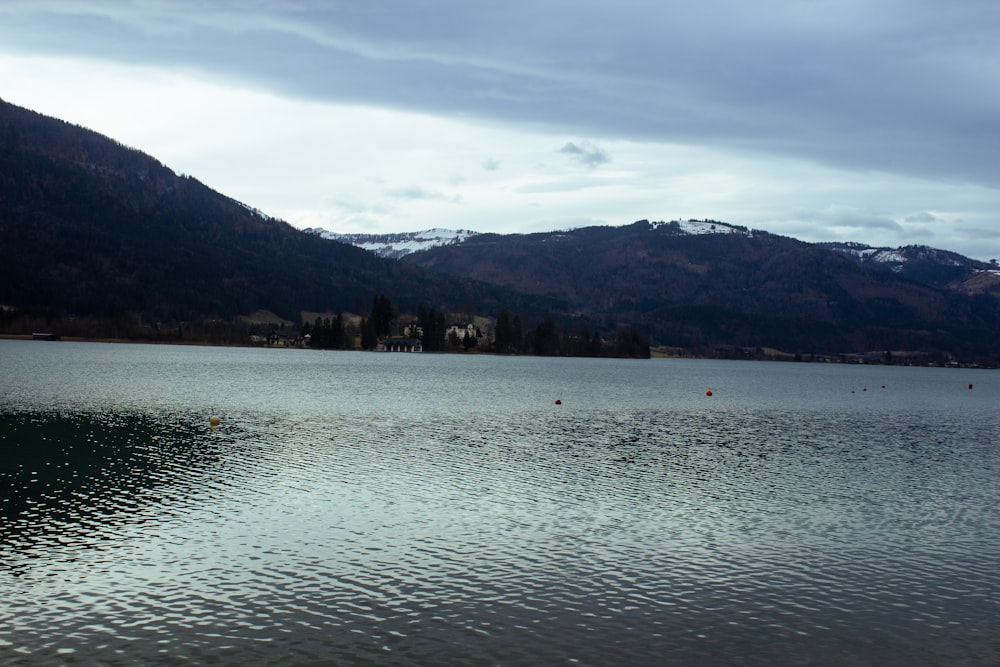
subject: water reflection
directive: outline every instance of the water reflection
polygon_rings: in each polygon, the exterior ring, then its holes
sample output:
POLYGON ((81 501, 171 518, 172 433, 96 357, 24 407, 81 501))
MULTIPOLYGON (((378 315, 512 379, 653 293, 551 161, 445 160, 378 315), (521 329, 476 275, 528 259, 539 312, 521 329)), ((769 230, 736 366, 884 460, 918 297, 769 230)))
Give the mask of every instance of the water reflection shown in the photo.
POLYGON ((112 413, 102 414, 50 412, 0 412, 0 447, 4 454, 0 468, 0 542, 4 556, 0 561, 0 569, 21 575, 30 566, 32 556, 83 547, 99 547, 115 540, 124 524, 154 520, 159 512, 185 495, 185 488, 212 484, 212 472, 222 458, 220 446, 233 440, 206 427, 195 427, 189 414, 158 421, 149 415, 112 413))
MULTIPOLYGON (((999 656, 996 641, 1000 462, 993 439, 1000 422, 991 409, 904 410, 895 406, 807 401, 780 411, 745 400, 652 405, 640 397, 676 392, 676 386, 623 363, 615 387, 645 384, 619 402, 589 384, 559 406, 512 399, 462 402, 405 391, 413 366, 392 377, 389 362, 363 359, 405 390, 368 389, 369 409, 313 382, 271 386, 276 408, 262 408, 258 377, 241 378, 251 396, 230 392, 218 430, 182 394, 132 395, 136 410, 28 409, 28 397, 18 393, 17 409, 0 410, 0 656, 4 663, 196 663, 563 664, 992 664, 999 656)), ((616 365, 583 365, 576 381, 571 365, 557 367, 561 383, 595 382, 616 365)), ((551 395, 553 371, 521 380, 522 391, 551 395)), ((729 380, 718 393, 751 392, 761 379, 729 380)), ((795 383, 778 374, 774 394, 792 395, 795 383)), ((300 355, 279 377, 308 372, 300 355)), ((182 372, 200 367, 196 350, 182 372)), ((441 378, 463 367, 435 368, 441 378)))

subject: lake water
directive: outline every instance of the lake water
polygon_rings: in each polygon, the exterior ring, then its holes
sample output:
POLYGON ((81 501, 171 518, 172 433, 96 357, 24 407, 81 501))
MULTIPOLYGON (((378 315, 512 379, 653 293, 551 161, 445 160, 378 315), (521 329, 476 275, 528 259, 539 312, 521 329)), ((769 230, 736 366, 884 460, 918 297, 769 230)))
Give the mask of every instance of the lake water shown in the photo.
POLYGON ((602 360, 0 341, 0 664, 34 664, 754 665, 1000 665, 1000 376, 997 371, 696 360, 602 360))

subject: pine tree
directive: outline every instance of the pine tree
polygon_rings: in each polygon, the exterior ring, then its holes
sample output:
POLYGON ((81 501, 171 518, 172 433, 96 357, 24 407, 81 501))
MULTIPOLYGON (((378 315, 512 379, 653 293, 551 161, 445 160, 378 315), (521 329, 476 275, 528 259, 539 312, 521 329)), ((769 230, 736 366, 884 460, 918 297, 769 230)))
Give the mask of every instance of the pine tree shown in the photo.
POLYGON ((519 353, 523 351, 524 347, 524 336, 522 328, 522 324, 519 315, 515 315, 512 322, 511 341, 511 350, 514 352, 519 353))
POLYGON ((360 325, 361 331, 361 348, 364 350, 370 350, 377 346, 377 338, 374 333, 374 331, 369 319, 362 317, 360 325))
POLYGON ((503 353, 511 352, 513 344, 512 341, 512 329, 509 312, 506 308, 502 308, 497 318, 495 337, 495 348, 496 352, 503 353))
POLYGON ((392 325, 394 318, 393 308, 389 299, 383 295, 379 294, 373 298, 372 308, 369 320, 372 324, 375 336, 379 338, 387 336, 391 333, 392 325))

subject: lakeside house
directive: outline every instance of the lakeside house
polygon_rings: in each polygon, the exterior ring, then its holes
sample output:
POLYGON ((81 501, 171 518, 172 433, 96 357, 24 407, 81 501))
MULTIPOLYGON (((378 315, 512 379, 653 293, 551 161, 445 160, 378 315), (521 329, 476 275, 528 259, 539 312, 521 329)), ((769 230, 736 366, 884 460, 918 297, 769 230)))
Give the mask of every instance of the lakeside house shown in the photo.
POLYGON ((423 329, 416 320, 408 324, 404 325, 402 330, 404 338, 405 337, 423 338, 424 334, 423 329))
MULTIPOLYGON (((301 335, 295 332, 273 330, 269 332, 262 332, 254 330, 249 332, 249 340, 251 344, 272 347, 287 347, 306 348, 310 347, 311 338, 310 334, 301 335)), ((418 338, 410 336, 395 336, 388 338, 377 346, 377 350, 391 352, 423 352, 422 341, 418 338)), ((355 340, 353 349, 359 349, 359 341, 355 340)))
POLYGON ((479 333, 473 322, 465 323, 459 323, 455 322, 450 324, 445 333, 445 338, 449 339, 453 334, 462 340, 466 334, 472 338, 479 338, 479 333))
POLYGON ((251 344, 260 345, 266 345, 272 347, 306 347, 308 344, 309 335, 303 336, 299 333, 294 331, 285 331, 274 330, 267 332, 249 331, 249 340, 251 344))
POLYGON ((422 352, 422 343, 420 339, 411 337, 389 337, 378 347, 382 350, 389 352, 422 352))

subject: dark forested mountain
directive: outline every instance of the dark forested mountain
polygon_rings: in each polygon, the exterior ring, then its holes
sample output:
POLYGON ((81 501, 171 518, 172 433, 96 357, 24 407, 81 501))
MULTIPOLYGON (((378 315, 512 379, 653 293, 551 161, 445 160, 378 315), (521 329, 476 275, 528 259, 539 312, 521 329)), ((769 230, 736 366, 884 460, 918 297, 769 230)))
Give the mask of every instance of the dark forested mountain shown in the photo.
POLYGON ((336 233, 320 228, 309 228, 302 231, 330 239, 340 241, 369 251, 378 256, 393 259, 398 259, 414 252, 439 246, 460 243, 478 232, 467 230, 432 229, 419 232, 409 232, 382 234, 344 234, 336 233))
POLYGON ((59 316, 117 317, 134 312, 151 320, 226 319, 264 309, 297 323, 301 312, 365 312, 374 294, 385 293, 401 308, 415 309, 419 303, 458 309, 469 303, 494 310, 505 304, 542 314, 553 305, 541 300, 525 300, 505 290, 482 283, 456 279, 377 257, 358 248, 305 233, 216 192, 193 178, 177 175, 155 159, 94 132, 0 101, 0 306, 29 309, 59 316))
POLYGON ((1000 279, 996 267, 928 248, 876 249, 855 245, 817 245, 712 221, 639 222, 625 227, 592 227, 563 232, 518 235, 429 233, 381 240, 399 250, 443 244, 393 260, 294 228, 174 172, 151 157, 98 134, 0 101, 0 318, 9 321, 9 313, 33 311, 60 318, 137 316, 141 322, 227 320, 264 309, 297 323, 304 312, 366 312, 375 294, 386 294, 400 310, 415 312, 422 303, 441 310, 494 316, 504 309, 526 326, 613 332, 621 325, 630 325, 657 345, 682 347, 704 352, 768 347, 807 354, 907 351, 971 360, 1000 361, 1000 279))
POLYGON ((944 351, 961 356, 992 356, 1000 349, 1000 302, 987 290, 962 289, 977 279, 995 283, 997 278, 990 265, 973 262, 960 272, 949 273, 925 258, 923 268, 895 271, 868 264, 835 249, 712 221, 656 223, 641 221, 627 227, 593 227, 563 232, 516 235, 481 234, 454 245, 439 247, 408 255, 404 261, 451 275, 466 275, 532 294, 560 299, 584 313, 638 324, 656 343, 686 347, 729 345, 764 346, 818 353, 839 351, 894 350, 944 351))
POLYGON ((822 243, 821 246, 840 252, 863 264, 909 278, 921 283, 969 294, 990 293, 1000 296, 1000 269, 994 260, 990 263, 975 260, 950 251, 937 249, 922 245, 912 245, 895 248, 873 247, 858 243, 822 243))

